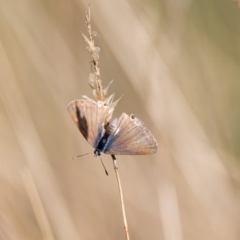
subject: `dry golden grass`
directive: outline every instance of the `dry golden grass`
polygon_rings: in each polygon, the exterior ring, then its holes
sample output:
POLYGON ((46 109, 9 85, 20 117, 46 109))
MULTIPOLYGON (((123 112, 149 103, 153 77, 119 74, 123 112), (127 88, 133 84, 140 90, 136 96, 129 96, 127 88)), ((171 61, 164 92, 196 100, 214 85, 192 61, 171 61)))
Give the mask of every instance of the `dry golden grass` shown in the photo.
MULTIPOLYGON (((104 87, 114 78, 111 90, 118 97, 124 94, 113 115, 118 117, 122 112, 133 113, 139 117, 156 137, 159 147, 158 153, 152 156, 118 157, 131 239, 201 240, 205 239, 218 240, 238 240, 240 236, 239 227, 239 194, 240 172, 238 160, 240 154, 239 147, 239 66, 240 60, 239 31, 240 13, 236 3, 222 0, 214 4, 207 1, 150 2, 105 0, 91 2, 92 21, 93 29, 101 35, 94 40, 101 49, 100 69, 104 87)), ((0 1, 0 127, 1 137, 0 154, 1 158, 0 179, 0 239, 22 239, 26 240, 51 239, 69 240, 74 239, 125 239, 117 187, 110 156, 104 154, 103 159, 110 175, 106 177, 99 160, 89 155, 72 162, 72 157, 92 150, 73 124, 66 110, 66 106, 70 101, 91 93, 88 83, 89 65, 90 60, 81 32, 86 32, 84 17, 88 2, 72 1, 0 1)))

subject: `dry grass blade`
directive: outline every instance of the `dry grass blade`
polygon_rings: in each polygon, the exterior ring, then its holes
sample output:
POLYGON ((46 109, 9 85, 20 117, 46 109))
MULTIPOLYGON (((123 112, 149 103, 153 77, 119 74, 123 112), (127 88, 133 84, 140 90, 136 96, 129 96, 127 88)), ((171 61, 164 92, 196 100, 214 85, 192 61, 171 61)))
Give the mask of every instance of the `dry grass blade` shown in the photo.
POLYGON ((109 110, 106 124, 111 119, 113 111, 115 107, 120 99, 120 97, 117 101, 113 102, 114 94, 109 95, 108 97, 108 91, 109 87, 112 82, 112 81, 108 84, 106 88, 103 88, 102 83, 100 76, 100 69, 98 66, 99 61, 100 47, 96 46, 94 41, 94 37, 98 35, 95 31, 92 31, 90 13, 90 6, 89 6, 86 12, 86 14, 85 19, 88 30, 88 37, 87 37, 82 33, 84 39, 87 44, 86 48, 91 55, 92 59, 89 76, 89 82, 90 86, 92 89, 93 94, 97 101, 101 101, 105 102, 108 107, 109 105, 109 110))
POLYGON ((43 239, 46 240, 53 240, 55 239, 45 210, 41 200, 35 183, 32 175, 30 171, 26 170, 27 171, 22 172, 22 178, 25 186, 34 211, 36 217, 43 236, 43 239))
POLYGON ((89 6, 86 12, 86 16, 85 18, 88 30, 88 38, 83 34, 82 34, 87 45, 86 49, 88 50, 91 55, 93 60, 92 61, 89 77, 89 83, 92 89, 93 89, 93 93, 96 99, 100 101, 104 101, 106 97, 104 93, 100 77, 100 70, 98 66, 99 57, 100 49, 99 47, 95 46, 94 40, 93 38, 93 34, 91 26, 90 10, 90 6, 89 6))
POLYGON ((23 154, 24 158, 36 181, 44 193, 42 196, 54 230, 57 229, 57 234, 63 238, 71 236, 72 239, 78 239, 78 235, 72 223, 72 220, 69 214, 64 198, 61 193, 52 169, 49 163, 49 160, 38 133, 27 104, 18 83, 8 55, 2 41, 0 41, 0 52, 1 56, 0 61, 2 68, 0 80, 0 95, 1 99, 17 140, 23 154), (50 207, 52 202, 54 202, 54 208, 50 207), (64 224, 65 228, 59 228, 59 226, 64 224))

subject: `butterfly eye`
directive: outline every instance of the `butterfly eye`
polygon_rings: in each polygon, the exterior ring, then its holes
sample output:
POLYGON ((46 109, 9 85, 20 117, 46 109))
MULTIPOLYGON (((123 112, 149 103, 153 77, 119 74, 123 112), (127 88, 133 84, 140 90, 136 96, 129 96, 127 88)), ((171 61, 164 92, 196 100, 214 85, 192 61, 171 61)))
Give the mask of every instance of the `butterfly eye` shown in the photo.
POLYGON ((131 119, 135 119, 136 118, 134 114, 131 114, 130 118, 131 116, 131 119))

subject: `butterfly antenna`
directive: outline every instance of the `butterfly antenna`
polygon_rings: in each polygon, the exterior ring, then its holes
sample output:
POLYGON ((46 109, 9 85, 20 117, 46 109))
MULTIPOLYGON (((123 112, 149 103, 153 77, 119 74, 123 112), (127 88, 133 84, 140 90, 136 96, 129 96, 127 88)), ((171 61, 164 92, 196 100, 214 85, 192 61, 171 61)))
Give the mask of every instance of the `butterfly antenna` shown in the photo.
POLYGON ((72 158, 73 161, 75 159, 86 155, 90 153, 84 153, 86 154, 79 155, 72 158))
POLYGON ((99 156, 103 167, 107 176, 108 176, 108 173, 104 164, 101 158, 101 156, 99 156))

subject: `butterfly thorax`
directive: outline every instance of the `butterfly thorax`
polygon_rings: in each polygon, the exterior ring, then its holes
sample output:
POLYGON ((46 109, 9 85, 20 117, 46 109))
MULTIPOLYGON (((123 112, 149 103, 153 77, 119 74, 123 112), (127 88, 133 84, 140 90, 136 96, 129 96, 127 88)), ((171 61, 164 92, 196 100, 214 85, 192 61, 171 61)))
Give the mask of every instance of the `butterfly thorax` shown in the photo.
POLYGON ((107 149, 113 138, 115 130, 116 130, 116 121, 111 122, 113 123, 108 123, 104 129, 104 131, 98 142, 97 141, 94 153, 95 156, 99 156, 101 152, 105 152, 106 148, 107 149))

